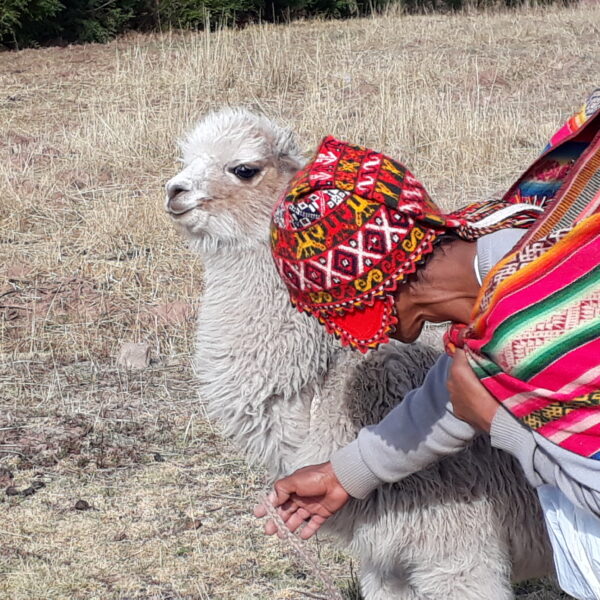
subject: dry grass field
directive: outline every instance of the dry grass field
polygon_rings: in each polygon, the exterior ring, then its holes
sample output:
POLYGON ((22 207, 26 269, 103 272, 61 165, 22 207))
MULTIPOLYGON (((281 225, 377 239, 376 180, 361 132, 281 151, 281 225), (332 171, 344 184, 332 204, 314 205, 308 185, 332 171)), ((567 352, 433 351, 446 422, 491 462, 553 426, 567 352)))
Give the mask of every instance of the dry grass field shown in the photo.
MULTIPOLYGON (((408 17, 393 14, 362 20, 250 27, 242 31, 124 37, 108 45, 42 49, 0 54, 0 594, 1 600, 122 600, 295 599, 323 597, 322 589, 295 555, 277 540, 264 538, 249 511, 264 479, 259 468, 251 469, 206 419, 201 400, 196 397, 190 364, 196 303, 202 287, 202 267, 179 239, 162 210, 163 184, 178 170, 176 140, 203 112, 229 104, 250 106, 294 128, 309 151, 325 133, 374 146, 404 160, 446 208, 504 189, 539 151, 550 134, 598 82, 600 70, 600 5, 579 7, 500 13, 408 17), (115 359, 123 342, 148 342, 153 360, 145 371, 119 369, 115 359)), ((312 545, 324 568, 345 588, 350 574, 349 559, 322 542, 312 545)), ((519 598, 554 600, 561 597, 541 583, 521 588, 519 598)))

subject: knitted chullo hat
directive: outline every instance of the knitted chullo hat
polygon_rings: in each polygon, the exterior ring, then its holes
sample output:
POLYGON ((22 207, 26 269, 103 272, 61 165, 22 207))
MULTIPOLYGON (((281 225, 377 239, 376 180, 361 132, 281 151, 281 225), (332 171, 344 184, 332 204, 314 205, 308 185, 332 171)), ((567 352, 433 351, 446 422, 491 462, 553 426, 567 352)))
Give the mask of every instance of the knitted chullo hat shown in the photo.
POLYGON ((364 352, 388 341, 396 323, 394 296, 399 284, 432 252, 439 237, 451 230, 465 239, 474 239, 489 231, 489 227, 477 227, 469 217, 475 215, 479 221, 491 214, 485 203, 470 206, 468 213, 443 214, 433 202, 422 185, 405 166, 379 152, 327 137, 322 142, 314 158, 294 178, 274 209, 271 232, 272 251, 278 271, 288 288, 292 303, 300 310, 313 315, 345 344, 364 352))

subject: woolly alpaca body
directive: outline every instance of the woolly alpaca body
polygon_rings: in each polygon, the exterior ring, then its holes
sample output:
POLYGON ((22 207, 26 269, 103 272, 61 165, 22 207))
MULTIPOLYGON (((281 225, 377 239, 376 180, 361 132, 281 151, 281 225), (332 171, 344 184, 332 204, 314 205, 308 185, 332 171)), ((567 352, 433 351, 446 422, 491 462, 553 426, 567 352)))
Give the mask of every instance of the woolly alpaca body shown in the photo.
MULTIPOLYGON (((299 467, 325 461, 338 448, 352 440, 362 425, 376 422, 410 390, 419 385, 437 353, 426 346, 392 344, 366 357, 343 348, 313 319, 293 309, 271 259, 267 241, 269 216, 273 202, 301 160, 290 136, 267 121, 242 111, 225 111, 198 125, 184 149, 186 169, 168 183, 169 211, 204 260, 205 285, 199 317, 195 363, 201 399, 206 400, 210 417, 221 424, 224 434, 232 438, 251 460, 264 464, 273 480, 299 467), (241 160, 252 168, 259 166, 258 181, 234 180, 226 174, 241 160), (261 139, 269 141, 261 146, 262 162, 249 160, 246 145, 256 148, 261 139), (235 142, 220 156, 223 140, 235 132, 235 142)), ((361 588, 367 600, 423 600, 427 599, 500 600, 513 598, 510 581, 541 575, 551 571, 551 555, 535 492, 528 485, 520 469, 509 456, 491 449, 487 438, 481 437, 468 449, 394 485, 383 486, 364 501, 353 501, 327 524, 327 530, 361 559, 361 588)))
MULTIPOLYGON (((302 466, 326 461, 335 450, 353 439, 362 425, 378 421, 405 393, 420 383, 436 352, 418 345, 409 348, 396 343, 366 358, 341 348, 327 337, 319 323, 293 310, 265 247, 232 256, 206 256, 205 289, 199 319, 196 364, 201 397, 207 401, 209 415, 221 424, 223 431, 252 459, 265 464, 273 480, 302 466), (256 276, 263 284, 261 295, 256 293, 256 276)), ((399 483, 383 487, 366 500, 352 502, 329 524, 328 531, 349 545, 352 552, 361 558, 361 586, 367 600, 442 598, 468 600, 513 598, 509 581, 547 574, 551 560, 537 499, 515 462, 507 455, 491 449, 483 436, 469 449, 399 483)))

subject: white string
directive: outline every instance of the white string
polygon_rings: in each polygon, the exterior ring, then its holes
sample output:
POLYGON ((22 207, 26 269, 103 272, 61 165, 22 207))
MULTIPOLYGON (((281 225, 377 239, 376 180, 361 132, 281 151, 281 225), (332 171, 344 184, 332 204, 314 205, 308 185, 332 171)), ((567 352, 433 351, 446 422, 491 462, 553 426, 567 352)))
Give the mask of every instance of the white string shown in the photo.
POLYGON ((503 208, 474 223, 469 222, 468 225, 473 228, 478 229, 487 227, 495 224, 515 214, 526 210, 529 211, 534 210, 539 212, 543 212, 545 208, 525 203, 521 203, 512 205, 503 208))
POLYGON ((328 600, 344 600, 344 599, 331 577, 324 571, 320 567, 318 561, 299 537, 290 531, 270 501, 267 494, 263 494, 259 499, 259 503, 265 507, 267 514, 276 524, 281 535, 288 541, 296 555, 302 559, 310 569, 315 577, 321 581, 327 591, 327 595, 328 600))
POLYGON ((482 279, 480 274, 478 256, 476 252, 474 259, 474 270, 476 277, 479 286, 482 286, 482 279))

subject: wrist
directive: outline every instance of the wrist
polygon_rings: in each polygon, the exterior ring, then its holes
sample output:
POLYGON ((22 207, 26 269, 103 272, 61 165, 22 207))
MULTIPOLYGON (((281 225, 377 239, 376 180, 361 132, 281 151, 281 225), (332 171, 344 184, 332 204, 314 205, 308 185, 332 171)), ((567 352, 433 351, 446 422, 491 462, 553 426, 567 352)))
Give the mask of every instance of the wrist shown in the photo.
POLYGON ((382 481, 372 472, 366 464, 361 455, 358 440, 356 440, 335 452, 331 459, 331 466, 336 478, 349 496, 359 499, 364 499, 376 488, 381 485, 382 481))
POLYGON ((493 421, 500 407, 499 403, 494 400, 494 403, 485 404, 479 416, 480 423, 478 425, 480 429, 487 433, 490 433, 493 421))
POLYGON ((330 493, 339 498, 347 500, 351 497, 337 476, 333 467, 331 460, 324 465, 325 468, 324 471, 327 478, 327 487, 330 491, 330 493))

